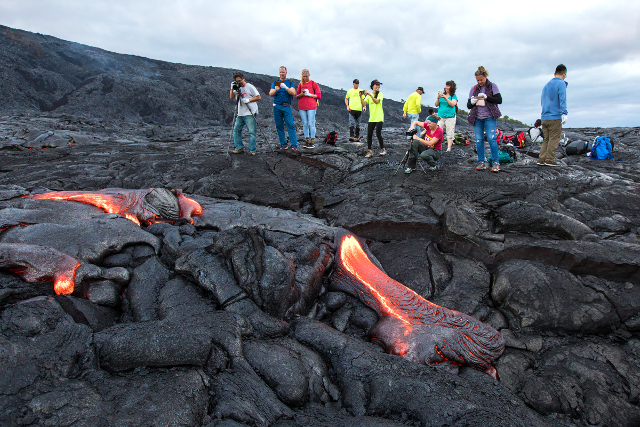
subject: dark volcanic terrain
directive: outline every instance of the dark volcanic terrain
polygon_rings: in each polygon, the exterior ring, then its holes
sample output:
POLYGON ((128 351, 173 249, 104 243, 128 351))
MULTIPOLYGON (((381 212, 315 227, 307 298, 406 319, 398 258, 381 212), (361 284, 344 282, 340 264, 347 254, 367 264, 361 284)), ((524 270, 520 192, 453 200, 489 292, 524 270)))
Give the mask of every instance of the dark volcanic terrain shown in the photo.
POLYGON ((52 281, 24 281, 15 269, 0 269, 0 425, 45 426, 379 426, 640 426, 640 128, 567 129, 568 139, 588 141, 601 134, 613 138, 615 161, 565 155, 560 147, 557 168, 536 166, 537 147, 520 149, 517 162, 502 166, 501 173, 477 172, 471 128, 459 117, 459 129, 471 142, 443 154, 437 170, 405 175, 399 165, 406 149, 399 103, 387 102, 384 135, 389 156, 365 158, 363 146, 346 141, 347 122, 342 91, 326 88, 318 118, 319 135, 337 128, 341 135, 337 147, 318 143, 316 149, 284 154, 274 151, 277 139, 265 90, 273 77, 247 74, 263 94, 257 156, 228 154, 233 106, 227 99, 231 70, 181 65, 118 54, 0 26, 0 268, 8 264, 2 249, 16 243, 47 246, 77 259, 94 274, 70 295, 55 295, 52 281), (385 352, 367 335, 379 316, 356 298, 331 288, 337 236, 344 228, 362 237, 384 272, 431 302, 473 316, 501 332, 507 347, 495 364, 499 381, 474 369, 422 365, 385 352), (143 189, 180 188, 204 208, 191 225, 185 221, 138 226, 125 218, 79 202, 21 198, 49 191, 98 191, 106 188, 143 189))

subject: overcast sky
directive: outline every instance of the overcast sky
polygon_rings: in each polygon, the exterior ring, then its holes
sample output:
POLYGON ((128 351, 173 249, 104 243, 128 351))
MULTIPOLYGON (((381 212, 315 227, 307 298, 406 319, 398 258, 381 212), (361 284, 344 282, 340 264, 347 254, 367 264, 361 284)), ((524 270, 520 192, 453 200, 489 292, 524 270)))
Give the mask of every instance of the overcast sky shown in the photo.
POLYGON ((397 100, 405 99, 419 86, 424 87, 423 104, 433 105, 438 92, 450 78, 457 83, 462 106, 475 82, 474 71, 482 64, 490 73, 489 79, 498 85, 503 98, 502 113, 530 124, 540 117, 540 92, 560 62, 567 66, 569 127, 640 126, 640 0, 520 1, 453 0, 438 2, 355 0, 297 1, 138 0, 0 0, 0 23, 7 26, 53 36, 111 51, 188 64, 233 68, 276 76, 280 65, 287 65, 290 77, 299 78, 301 68, 309 68, 313 80, 331 87, 349 89, 354 78, 360 78, 362 88, 374 79, 380 79, 385 97, 397 100))

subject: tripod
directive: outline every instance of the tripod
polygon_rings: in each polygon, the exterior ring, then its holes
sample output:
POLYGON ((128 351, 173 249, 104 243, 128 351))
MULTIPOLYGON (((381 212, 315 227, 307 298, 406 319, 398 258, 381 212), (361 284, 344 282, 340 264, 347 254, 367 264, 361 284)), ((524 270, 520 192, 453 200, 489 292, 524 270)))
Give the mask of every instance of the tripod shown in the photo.
MULTIPOLYGON (((395 176, 401 167, 405 167, 408 160, 410 151, 412 150, 412 146, 413 140, 411 140, 409 144, 409 147, 405 154, 403 158, 400 162, 396 170, 392 176, 395 176)), ((426 175, 427 173, 422 164, 423 163, 419 163, 421 168, 426 175)), ((418 159, 416 159, 416 163, 418 164, 418 159)))
MULTIPOLYGON (((229 151, 231 143, 233 140, 233 127, 235 127, 235 122, 238 116, 237 115, 241 101, 241 92, 238 90, 236 90, 236 104, 234 112, 234 117, 232 122, 233 124, 231 135, 231 139, 227 148, 226 153, 227 159, 229 156, 229 151)), ((247 104, 247 109, 248 109, 256 124, 256 128, 260 130, 260 134, 263 138, 266 145, 268 146, 269 144, 268 140, 258 125, 257 119, 255 114, 251 110, 251 109, 247 104)), ((277 148, 273 147, 275 148, 271 151, 277 151, 277 148)))

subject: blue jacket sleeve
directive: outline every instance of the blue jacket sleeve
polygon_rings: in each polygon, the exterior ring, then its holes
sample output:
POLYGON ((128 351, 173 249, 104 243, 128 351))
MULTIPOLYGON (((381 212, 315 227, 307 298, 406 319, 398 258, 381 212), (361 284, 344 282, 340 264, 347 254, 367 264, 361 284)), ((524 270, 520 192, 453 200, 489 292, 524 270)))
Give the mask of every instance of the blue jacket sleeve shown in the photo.
POLYGON ((566 85, 561 85, 558 96, 559 96, 559 105, 560 109, 562 112, 562 114, 568 114, 567 108, 566 97, 566 85))

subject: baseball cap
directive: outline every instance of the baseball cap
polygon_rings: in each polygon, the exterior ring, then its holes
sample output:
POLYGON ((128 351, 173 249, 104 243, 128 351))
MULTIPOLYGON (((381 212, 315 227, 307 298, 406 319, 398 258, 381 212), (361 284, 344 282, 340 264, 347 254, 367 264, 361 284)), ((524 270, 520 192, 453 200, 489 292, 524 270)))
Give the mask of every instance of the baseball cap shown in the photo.
POLYGON ((371 82, 370 86, 372 89, 374 85, 379 84, 377 85, 382 85, 382 83, 378 80, 376 79, 371 82))
POLYGON ((424 89, 422 87, 419 87, 415 90, 419 90, 423 92, 424 92, 424 89))
POLYGON ((354 79, 353 82, 353 83, 358 84, 359 84, 359 80, 358 79, 354 79))

